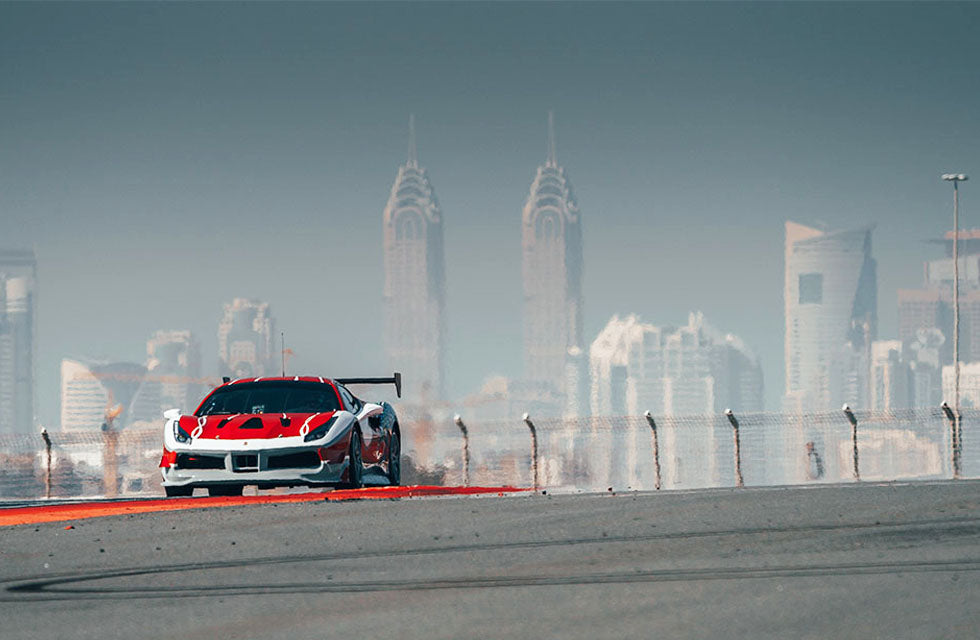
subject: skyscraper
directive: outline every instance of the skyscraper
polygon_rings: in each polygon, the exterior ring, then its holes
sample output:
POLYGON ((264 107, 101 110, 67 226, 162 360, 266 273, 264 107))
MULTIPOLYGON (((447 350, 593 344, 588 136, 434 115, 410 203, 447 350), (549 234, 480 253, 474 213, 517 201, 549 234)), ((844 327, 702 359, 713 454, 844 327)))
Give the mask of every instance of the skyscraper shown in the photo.
POLYGON ((161 424, 159 388, 145 385, 146 367, 135 363, 119 362, 87 362, 63 358, 61 366, 61 430, 66 431, 99 431, 106 419, 106 413, 116 408, 119 414, 114 423, 115 430, 137 425, 143 427, 161 424))
MULTIPOLYGON (((762 410, 762 372, 757 359, 737 337, 720 333, 708 324, 701 313, 690 313, 686 325, 679 327, 660 327, 641 322, 637 316, 613 316, 590 347, 592 382, 592 411, 596 417, 625 415, 639 417, 647 410, 657 417, 697 415, 698 429, 677 428, 678 422, 670 420, 660 426, 662 450, 671 452, 664 460, 664 479, 667 486, 693 486, 709 477, 713 483, 722 483, 727 465, 718 466, 720 448, 732 441, 727 422, 719 430, 717 421, 703 416, 711 413, 718 417, 728 407, 738 414, 762 410)), ((594 431, 592 442, 587 445, 587 457, 595 478, 608 482, 610 486, 641 486, 643 460, 649 453, 649 433, 645 422, 637 429, 637 422, 623 421, 624 429, 617 429, 611 436, 594 431)))
POLYGON ((425 169, 418 165, 413 116, 410 120, 408 159, 405 164, 400 166, 383 213, 385 346, 390 367, 403 373, 405 382, 405 397, 411 402, 444 398, 444 353, 446 334, 445 307, 445 264, 443 248, 443 225, 441 209, 425 169))
MULTIPOLYGON (((583 268, 581 218, 566 172, 557 162, 553 117, 549 112, 549 139, 547 161, 538 168, 522 213, 522 237, 524 312, 524 369, 527 380, 532 383, 549 385, 563 395, 575 392, 565 388, 570 380, 579 380, 583 377, 568 371, 570 356, 573 366, 585 367, 585 359, 577 355, 583 353, 582 322, 582 274, 583 268)), ((566 408, 565 413, 574 413, 575 409, 566 408)))
POLYGON ((34 380, 36 353, 35 333, 36 321, 35 312, 36 262, 33 250, 0 250, 0 434, 34 433, 34 380))
POLYGON ((910 408, 914 390, 913 373, 908 357, 908 349, 904 348, 901 340, 879 340, 872 343, 870 369, 870 400, 868 408, 875 410, 887 410, 910 408))
POLYGON ((719 413, 729 408, 738 413, 761 411, 763 407, 763 385, 761 368, 756 357, 739 338, 730 334, 723 334, 709 325, 700 312, 690 313, 687 325, 679 327, 660 327, 641 322, 637 316, 613 317, 592 344, 590 351, 592 379, 592 411, 594 415, 640 415, 649 410, 656 415, 685 415, 719 413))
POLYGON ((200 400, 204 389, 197 379, 200 375, 200 349, 197 341, 189 330, 180 331, 156 331, 147 343, 147 366, 148 375, 145 385, 156 387, 160 402, 160 412, 176 407, 189 413, 200 400))
POLYGON ((220 367, 222 375, 227 375, 235 378, 276 375, 280 374, 278 352, 274 345, 275 337, 275 322, 271 315, 268 303, 240 298, 236 298, 230 303, 224 305, 224 311, 218 330, 220 367))
MULTIPOLYGON (((953 341, 953 275, 952 244, 953 232, 947 232, 944 238, 930 242, 945 245, 946 257, 928 261, 924 265, 924 280, 922 289, 899 289, 898 296, 899 339, 906 345, 916 341, 920 330, 940 331, 945 341, 941 346, 940 355, 942 365, 952 363, 953 341)), ((980 228, 960 231, 959 267, 960 287, 960 340, 959 349, 961 362, 980 361, 980 228)), ((915 400, 919 406, 924 406, 925 398, 915 400)))
POLYGON ((871 254, 871 227, 845 231, 826 232, 788 221, 786 227, 784 303, 785 307, 785 362, 786 380, 784 409, 788 411, 836 410, 845 402, 856 408, 865 408, 870 405, 869 390, 870 352, 877 328, 877 297, 876 264, 871 254))

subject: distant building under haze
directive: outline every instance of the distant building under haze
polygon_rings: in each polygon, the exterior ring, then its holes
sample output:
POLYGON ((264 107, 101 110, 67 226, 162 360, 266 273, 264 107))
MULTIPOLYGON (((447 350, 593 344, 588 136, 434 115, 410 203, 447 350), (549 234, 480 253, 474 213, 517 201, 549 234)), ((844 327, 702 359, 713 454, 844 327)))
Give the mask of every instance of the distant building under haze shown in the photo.
MULTIPOLYGON (((960 365, 960 408, 980 408, 980 362, 973 362, 960 365)), ((955 393, 955 373, 953 365, 947 365, 942 368, 942 391, 943 397, 948 399, 948 403, 952 406, 955 393)))
POLYGON ((870 368, 870 400, 868 408, 874 410, 887 410, 908 408, 912 406, 914 387, 912 375, 913 371, 908 358, 909 352, 900 340, 881 340, 872 342, 870 368))
POLYGON ((112 425, 117 430, 132 426, 158 426, 161 422, 159 388, 145 385, 146 367, 135 363, 119 362, 89 362, 64 358, 61 365, 61 430, 71 432, 99 432, 106 421, 107 412, 119 412, 112 425))
POLYGON ((399 169, 383 213, 385 344, 389 366, 404 375, 404 396, 407 402, 416 403, 445 398, 445 371, 444 356, 446 333, 445 269, 442 212, 426 170, 418 165, 413 118, 410 122, 410 138, 408 160, 399 169))
MULTIPOLYGON (((605 486, 649 487, 653 480, 649 473, 650 431, 642 416, 648 410, 658 423, 664 487, 687 487, 729 483, 730 465, 718 463, 724 457, 718 453, 731 442, 731 430, 721 413, 729 408, 738 414, 763 410, 763 377, 758 360, 737 337, 719 332, 706 323, 701 313, 690 313, 687 324, 679 327, 660 327, 643 322, 635 315, 611 318, 590 347, 593 425, 617 424, 611 434, 594 429, 592 442, 581 448, 595 479, 605 486)), ((756 450, 766 450, 765 445, 752 442, 756 450)))
POLYGON ((857 408, 867 408, 870 404, 869 381, 871 346, 877 331, 877 297, 876 264, 872 256, 872 227, 843 231, 828 232, 787 221, 786 226, 784 304, 785 312, 785 379, 784 411, 835 411, 845 403, 857 408))
POLYGON ((187 330, 156 331, 147 343, 147 376, 146 385, 157 387, 161 412, 173 408, 178 408, 189 414, 197 406, 206 388, 200 381, 200 347, 194 335, 187 330))
POLYGON ((717 331, 707 323, 701 313, 690 313, 687 325, 679 327, 660 327, 641 322, 637 316, 613 317, 592 344, 590 350, 590 365, 592 384, 591 400, 592 414, 598 416, 641 415, 647 410, 656 415, 676 416, 720 413, 728 408, 736 412, 755 412, 763 410, 763 376, 758 360, 738 337, 717 331))
MULTIPOLYGON (((931 242, 944 245, 946 257, 928 261, 924 264, 922 289, 899 289, 898 296, 899 339, 906 345, 916 345, 923 331, 931 333, 927 341, 938 347, 940 366, 953 363, 953 287, 952 232, 947 232, 943 238, 931 242)), ((980 362, 980 229, 960 231, 959 279, 960 283, 960 362, 980 362)), ((915 406, 935 406, 942 394, 938 392, 927 395, 919 394, 915 399, 915 406)), ((939 377, 938 370, 932 373, 934 383, 939 377)))
POLYGON ((549 113, 549 143, 547 161, 538 168, 522 213, 522 254, 524 305, 524 375, 529 384, 551 387, 560 399, 552 413, 574 416, 587 414, 587 403, 584 392, 586 382, 584 348, 582 330, 582 276, 583 270, 581 216, 566 171, 557 163, 553 119, 549 113))
POLYGON ((269 303, 241 298, 236 298, 230 303, 225 304, 218 331, 219 355, 221 374, 237 378, 257 376, 279 375, 280 371, 279 351, 275 345, 275 322, 271 315, 269 303))
POLYGON ((34 434, 34 395, 36 360, 36 260, 32 250, 6 250, 0 252, 0 434, 34 434))

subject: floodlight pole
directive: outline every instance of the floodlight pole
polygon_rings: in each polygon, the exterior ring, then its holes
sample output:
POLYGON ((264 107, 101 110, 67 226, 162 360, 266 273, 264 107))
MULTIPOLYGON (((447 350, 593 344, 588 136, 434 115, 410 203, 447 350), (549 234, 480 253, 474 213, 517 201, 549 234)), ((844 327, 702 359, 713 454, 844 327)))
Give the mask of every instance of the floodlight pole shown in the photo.
POLYGON ((959 182, 969 180, 965 174, 943 174, 942 179, 953 183, 954 201, 953 259, 954 267, 953 299, 954 313, 954 338, 953 342, 954 358, 954 399, 953 408, 956 424, 955 429, 957 436, 960 431, 960 382, 959 329, 960 319, 959 296, 959 274, 958 251, 959 238, 958 189, 959 182))

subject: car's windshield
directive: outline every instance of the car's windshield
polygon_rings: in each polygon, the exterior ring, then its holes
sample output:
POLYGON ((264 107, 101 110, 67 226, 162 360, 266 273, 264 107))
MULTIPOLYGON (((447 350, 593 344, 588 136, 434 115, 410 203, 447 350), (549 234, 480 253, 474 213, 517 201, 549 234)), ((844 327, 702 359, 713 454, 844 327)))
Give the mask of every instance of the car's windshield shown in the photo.
POLYGON ((197 412, 197 416, 216 415, 277 413, 312 413, 334 411, 340 408, 336 394, 330 386, 313 383, 261 382, 235 385, 217 390, 206 400, 197 412))

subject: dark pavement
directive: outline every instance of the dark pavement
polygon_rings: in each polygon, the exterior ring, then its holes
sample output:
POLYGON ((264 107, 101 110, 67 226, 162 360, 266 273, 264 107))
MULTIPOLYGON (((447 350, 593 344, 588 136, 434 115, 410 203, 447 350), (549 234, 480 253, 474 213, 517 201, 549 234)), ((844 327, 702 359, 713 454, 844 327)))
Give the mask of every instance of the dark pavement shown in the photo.
POLYGON ((650 638, 655 637, 762 638, 969 638, 980 626, 980 481, 628 494, 457 498, 274 504, 111 517, 73 522, 0 528, 0 638, 354 638, 650 638))

